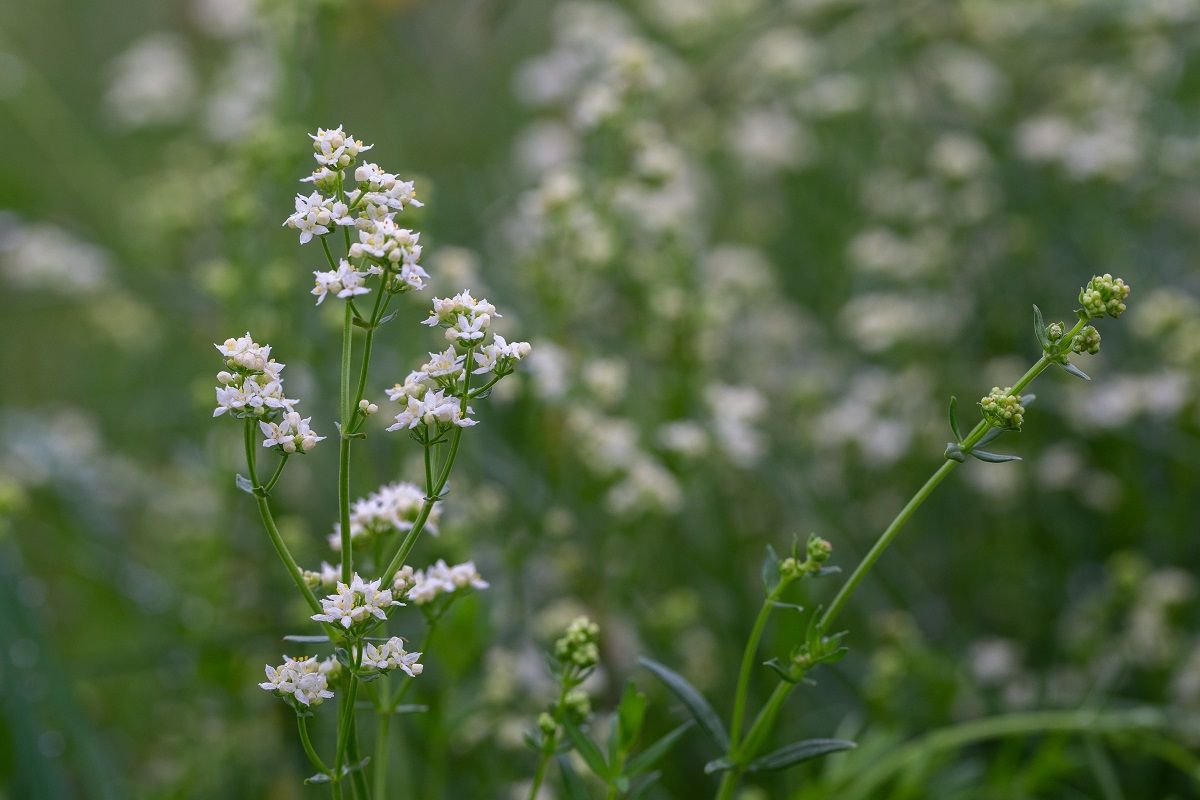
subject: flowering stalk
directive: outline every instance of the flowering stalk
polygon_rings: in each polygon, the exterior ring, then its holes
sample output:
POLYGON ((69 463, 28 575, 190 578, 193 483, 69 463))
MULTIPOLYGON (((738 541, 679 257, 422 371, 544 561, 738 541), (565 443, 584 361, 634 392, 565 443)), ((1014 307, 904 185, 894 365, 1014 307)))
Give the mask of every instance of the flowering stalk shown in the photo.
POLYGON ((793 688, 818 663, 835 661, 845 652, 839 643, 845 633, 831 634, 833 624, 862 581, 919 508, 947 476, 969 456, 991 463, 1018 460, 1016 456, 993 453, 979 449, 1007 430, 1020 430, 1026 405, 1033 397, 1022 398, 1021 392, 1049 367, 1056 365, 1085 380, 1087 376, 1069 361, 1068 354, 1093 354, 1099 351, 1100 336, 1089 321, 1102 316, 1118 317, 1124 310, 1129 288, 1123 280, 1107 275, 1093 277, 1079 294, 1078 320, 1069 331, 1062 323, 1045 324, 1035 305, 1035 333, 1043 354, 1012 387, 994 389, 980 401, 982 418, 964 438, 959 430, 954 399, 950 405, 950 425, 956 439, 946 446, 945 460, 899 512, 845 582, 827 608, 811 617, 805 644, 796 650, 786 667, 775 660, 767 663, 780 675, 780 680, 755 718, 744 738, 741 734, 750 671, 768 616, 789 581, 783 575, 769 592, 752 629, 742 662, 732 716, 726 757, 709 765, 724 772, 716 797, 720 800, 731 799, 739 779, 752 765, 793 688))
POLYGON ((559 693, 556 702, 537 718, 538 734, 527 738, 527 743, 538 752, 538 759, 528 798, 536 800, 550 760, 557 751, 562 740, 564 726, 583 722, 591 712, 590 699, 579 687, 595 669, 599 661, 598 635, 600 628, 586 617, 580 617, 572 621, 563 636, 555 642, 553 654, 554 669, 559 682, 559 693))
MULTIPOLYGON (((376 785, 381 795, 386 791, 386 722, 408 683, 392 698, 386 676, 396 669, 413 678, 422 673, 421 652, 407 652, 403 638, 370 636, 406 598, 420 606, 486 585, 470 561, 451 567, 440 561, 422 572, 403 565, 423 530, 436 525, 436 506, 448 482, 464 429, 476 424, 469 401, 483 395, 471 388, 472 376, 492 374, 488 387, 514 370, 531 346, 490 335, 496 307, 467 293, 436 299, 426 325, 444 328, 449 347, 387 393, 405 406, 389 430, 407 430, 424 449, 426 492, 404 481, 386 485, 353 504, 350 495, 351 439, 365 437, 364 422, 380 408, 365 397, 375 332, 395 314, 384 316, 393 295, 423 289, 429 276, 418 263, 422 252, 418 233, 398 226, 395 216, 409 206, 420 206, 413 184, 370 164, 355 165, 358 155, 371 148, 336 127, 311 135, 317 167, 308 179, 317 191, 295 197, 295 211, 283 224, 299 232, 301 245, 318 239, 329 270, 315 271, 313 293, 319 306, 331 295, 344 300, 338 396, 338 520, 330 542, 339 552, 338 567, 323 563, 320 571, 302 571, 278 532, 267 500, 291 455, 309 453, 322 439, 295 410, 296 400, 283 396, 282 367, 271 358, 271 349, 246 336, 217 345, 227 368, 218 374, 216 417, 226 413, 243 420, 248 478, 238 478, 238 486, 255 496, 267 534, 325 635, 286 638, 333 647, 331 658, 285 657, 282 666, 265 668, 268 680, 260 684, 296 709, 301 745, 317 772, 307 782, 330 783, 334 798, 341 798, 347 777, 353 798, 367 800, 371 794, 359 748, 356 701, 362 684, 383 678, 384 690, 374 693, 380 717, 376 785), (337 696, 335 747, 330 767, 314 749, 306 724, 312 708, 337 696), (260 481, 256 463, 257 429, 264 436, 260 444, 279 453, 279 462, 266 484, 260 481), (358 574, 364 565, 380 570, 385 536, 405 534, 381 577, 371 581, 358 574), (361 359, 354 379, 353 328, 365 328, 361 359), (435 479, 432 448, 448 442, 448 454, 435 479), (369 317, 362 317, 353 298, 375 292, 369 317), (328 238, 341 227, 344 255, 336 259, 328 238), (353 169, 354 188, 348 190, 344 169, 353 169), (331 592, 320 598, 312 591, 319 586, 331 592)), ((435 622, 451 600, 423 609, 435 622)))

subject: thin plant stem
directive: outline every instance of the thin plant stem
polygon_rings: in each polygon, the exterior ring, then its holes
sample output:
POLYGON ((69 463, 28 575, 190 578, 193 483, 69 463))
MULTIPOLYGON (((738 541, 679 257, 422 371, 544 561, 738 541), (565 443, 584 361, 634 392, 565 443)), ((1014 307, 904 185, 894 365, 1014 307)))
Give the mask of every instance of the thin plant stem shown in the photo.
MULTIPOLYGON (((455 426, 451 436, 449 452, 440 472, 432 492, 428 493, 419 514, 384 571, 382 578, 383 585, 390 585, 395 575, 404 564, 426 524, 434 504, 439 500, 447 482, 458 452, 463 430, 462 426, 455 426)), ((461 401, 460 413, 465 416, 470 395, 470 384, 474 348, 468 348, 464 363, 464 395, 461 401)), ((428 459, 426 463, 427 475, 431 474, 431 467, 428 459)))
MULTIPOLYGON (((958 461, 946 459, 894 518, 842 586, 819 620, 819 628, 823 633, 827 633, 860 584, 912 516, 945 478, 959 465, 958 461)), ((755 719, 737 755, 739 762, 746 761, 754 755, 772 727, 783 705, 795 684, 781 680, 755 719)), ((1049 354, 1043 354, 1011 388, 1010 395, 1016 395, 1055 362, 1049 354)), ((739 765, 723 774, 716 796, 717 800, 730 800, 743 768, 739 765)), ((963 452, 968 452, 979 443, 992 425, 986 420, 980 420, 960 444, 963 452)), ((1063 338, 1068 342, 1082 329, 1086 321, 1081 318, 1063 338)), ((731 753, 738 740, 739 717, 731 732, 731 753)), ((738 704, 735 698, 735 717, 738 717, 738 704)), ((739 675, 739 693, 744 691, 739 675)), ((755 633, 761 635, 757 621, 755 633)), ((748 661, 744 655, 743 670, 748 661)))
POLYGON ((244 439, 246 452, 247 468, 257 504, 264 527, 278 555, 288 571, 301 594, 315 613, 320 613, 322 607, 305 581, 301 570, 279 532, 272 515, 267 498, 259 493, 260 487, 257 479, 254 428, 254 419, 246 418, 244 428, 244 439))
POLYGON ((297 720, 299 733, 303 748, 313 766, 321 773, 328 775, 330 771, 329 770, 317 753, 311 742, 307 727, 307 717, 303 714, 297 713, 297 720))
MULTIPOLYGON (((374 790, 375 796, 382 799, 387 797, 388 757, 388 749, 391 714, 390 710, 380 709, 377 714, 374 767, 374 790)), ((386 690, 380 692, 386 695, 386 690)))
MULTIPOLYGON (((554 739, 549 739, 543 744, 527 800, 536 800, 537 795, 544 780, 546 770, 557 743, 557 732, 554 739)), ((566 697, 572 686, 572 677, 568 674, 564 674, 559 696, 554 708, 552 716, 557 724, 561 726, 566 697)))
POLYGON ((343 326, 343 340, 340 378, 341 426, 339 441, 338 495, 341 553, 341 569, 342 581, 347 584, 351 582, 353 574, 353 560, 350 524, 349 471, 350 437, 350 372, 352 328, 352 312, 348 303, 345 310, 343 326))
POLYGON ((735 752, 740 740, 740 734, 744 718, 749 683, 759 643, 766 624, 776 602, 789 582, 781 578, 765 599, 760 609, 744 651, 739 674, 730 726, 730 752, 735 752))

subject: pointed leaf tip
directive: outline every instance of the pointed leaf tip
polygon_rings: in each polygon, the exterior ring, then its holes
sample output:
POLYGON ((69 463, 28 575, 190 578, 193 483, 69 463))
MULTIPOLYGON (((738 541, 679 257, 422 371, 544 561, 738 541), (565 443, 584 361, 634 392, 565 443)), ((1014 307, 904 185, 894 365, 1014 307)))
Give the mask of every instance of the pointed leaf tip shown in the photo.
POLYGON ((729 738, 719 717, 701 693, 680 675, 659 662, 644 657, 639 659, 640 663, 656 675, 684 704, 700 726, 718 746, 723 752, 729 750, 729 738))

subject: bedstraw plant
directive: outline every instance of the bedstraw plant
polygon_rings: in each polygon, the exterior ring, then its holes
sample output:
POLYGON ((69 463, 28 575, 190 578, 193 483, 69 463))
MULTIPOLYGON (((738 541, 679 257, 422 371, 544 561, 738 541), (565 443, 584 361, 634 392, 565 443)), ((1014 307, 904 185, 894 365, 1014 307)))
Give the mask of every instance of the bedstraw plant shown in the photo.
POLYGON ((282 371, 272 346, 258 343, 249 333, 216 345, 225 365, 217 376, 215 416, 231 417, 242 424, 247 474, 237 476, 236 484, 254 498, 267 535, 319 628, 319 633, 285 636, 289 642, 329 654, 284 656, 282 665, 266 667, 262 688, 281 697, 295 712, 300 743, 315 772, 306 782, 330 784, 334 798, 387 797, 388 720, 414 708, 401 703, 412 680, 423 674, 424 647, 410 650, 405 637, 391 633, 397 610, 409 604, 419 607, 427 619, 426 642, 440 616, 463 593, 488 587, 471 561, 451 566, 442 561, 420 571, 406 563, 422 533, 435 527, 465 430, 477 424, 474 406, 530 352, 529 343, 508 341, 490 330, 499 313, 493 305, 466 292, 434 300, 424 325, 444 331, 445 350, 430 353, 429 361, 386 390, 387 398, 400 407, 387 431, 406 433, 423 451, 424 483, 389 483, 362 500, 350 501, 351 444, 366 437, 379 405, 367 396, 372 349, 381 329, 399 313, 388 308, 397 296, 424 290, 429 276, 421 265, 420 234, 397 223, 405 208, 420 206, 414 184, 359 158, 371 148, 338 127, 311 134, 317 168, 305 180, 314 191, 298 195, 284 225, 298 232, 301 245, 318 242, 328 270, 315 270, 312 292, 318 306, 332 296, 343 303, 340 376, 337 388, 339 419, 332 424, 338 444, 337 517, 330 541, 338 561, 315 570, 301 569, 276 525, 271 498, 290 458, 311 453, 325 439, 296 408, 300 401, 286 397, 282 371), (377 715, 373 782, 367 783, 367 764, 359 743, 359 712, 365 704, 377 715), (329 721, 336 729, 333 752, 321 755, 308 728, 326 701, 337 707, 329 721), (260 447, 272 452, 275 462, 269 470, 259 466, 260 447))

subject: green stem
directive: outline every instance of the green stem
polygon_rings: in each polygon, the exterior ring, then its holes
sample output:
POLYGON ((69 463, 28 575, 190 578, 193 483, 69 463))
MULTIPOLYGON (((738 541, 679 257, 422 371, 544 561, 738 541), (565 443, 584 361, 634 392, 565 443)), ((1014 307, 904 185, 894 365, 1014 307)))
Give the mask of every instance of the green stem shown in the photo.
MULTIPOLYGON (((819 620, 820 631, 827 633, 865 577, 916 511, 960 462, 947 459, 931 476, 895 517, 842 586, 819 620)), ((748 760, 753 757, 777 718, 779 712, 795 684, 781 680, 756 718, 741 747, 740 760, 748 760)), ((1010 394, 1017 395, 1055 361, 1050 355, 1043 354, 1011 388, 1010 394)), ((739 767, 724 773, 717 795, 718 800, 730 799, 741 773, 739 767)), ((983 437, 991 426, 986 420, 981 420, 960 444, 964 452, 969 452, 983 437)), ((1069 342, 1084 326, 1085 321, 1081 319, 1063 338, 1069 342)), ((736 743, 737 727, 731 733, 731 741, 736 743)), ((743 669, 747 662, 743 657, 743 669)))
POLYGON ((304 580, 302 572, 278 530, 267 500, 258 481, 256 467, 255 436, 254 432, 255 420, 247 417, 244 427, 244 440, 248 470, 256 501, 264 527, 276 551, 302 595, 314 613, 321 613, 321 606, 312 591, 304 580))
MULTIPOLYGON (((390 585, 395 575, 404 564, 426 524, 434 504, 439 500, 447 482, 459 449, 463 428, 455 425, 451 438, 450 449, 432 492, 428 493, 419 514, 383 573, 382 585, 386 586, 390 585)), ((464 362, 464 385, 460 408, 460 413, 465 416, 470 392, 471 369, 473 364, 473 348, 468 348, 464 362)), ((427 458, 426 463, 427 476, 431 474, 431 468, 428 460, 429 452, 427 445, 426 454, 427 458)))
POLYGON ((284 453, 280 459, 272 476, 262 488, 265 493, 269 494, 277 483, 281 475, 288 458, 288 454, 284 453))
POLYGON ((750 679, 761 636, 775 604, 790 581, 781 578, 765 599, 758 614, 743 653, 730 725, 730 753, 736 753, 744 717, 750 679))
POLYGON ((362 651, 362 644, 360 640, 351 645, 355 652, 354 667, 349 677, 348 686, 339 715, 335 763, 335 781, 340 782, 349 738, 349 731, 354 722, 354 714, 358 683, 357 673, 361 665, 362 651))
POLYGON ((324 763, 317 753, 311 742, 307 727, 307 719, 304 715, 297 713, 297 720, 300 738, 305 752, 313 766, 321 773, 328 775, 330 772, 328 768, 324 763))
MULTIPOLYGON (((377 715, 377 725, 374 764, 375 768, 374 779, 374 794, 382 800, 387 797, 388 748, 391 713, 386 710, 378 710, 377 715)), ((386 694, 386 688, 382 689, 381 694, 386 694)))
POLYGON ((353 574, 353 559, 350 523, 349 468, 351 411, 350 406, 350 365, 352 353, 352 311, 350 305, 346 304, 344 316, 340 380, 341 426, 339 441, 338 497, 341 553, 341 569, 342 581, 347 584, 351 582, 353 574))
MULTIPOLYGON (((545 737, 527 800, 535 800, 545 777, 545 772, 551 757, 557 747, 557 727, 554 735, 545 737)), ((562 680, 559 696, 553 710, 552 717, 557 724, 561 726, 566 697, 573 685, 571 673, 564 673, 562 680)))

